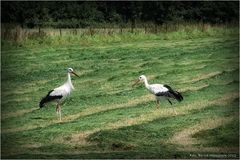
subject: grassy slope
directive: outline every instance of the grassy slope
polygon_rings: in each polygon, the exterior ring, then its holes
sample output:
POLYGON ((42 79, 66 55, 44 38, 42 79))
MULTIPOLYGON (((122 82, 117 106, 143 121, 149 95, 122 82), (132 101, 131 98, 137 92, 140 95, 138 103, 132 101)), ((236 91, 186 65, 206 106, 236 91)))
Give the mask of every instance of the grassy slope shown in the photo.
POLYGON ((174 40, 149 39, 134 42, 104 43, 88 46, 75 45, 24 47, 8 47, 2 49, 2 135, 2 158, 9 158, 92 158, 164 158, 185 157, 190 158, 188 150, 178 150, 182 144, 167 143, 175 134, 204 120, 215 118, 231 118, 232 122, 213 129, 202 130, 192 136, 200 140, 200 144, 192 145, 193 149, 199 146, 203 140, 209 140, 201 145, 212 147, 237 147, 238 131, 232 127, 238 126, 238 96, 233 97, 234 93, 238 93, 238 62, 238 35, 225 36, 206 36, 201 38, 174 40), (80 74, 80 78, 73 77, 73 82, 76 89, 63 107, 63 123, 58 123, 53 103, 41 110, 34 110, 38 105, 39 100, 46 94, 48 90, 62 83, 65 79, 66 67, 72 67, 80 74), (183 92, 184 99, 183 103, 175 103, 172 107, 166 102, 162 102, 160 109, 156 109, 154 101, 143 86, 131 87, 132 81, 142 74, 148 75, 150 83, 159 82, 168 84, 183 92), (173 106, 178 113, 176 117, 172 111, 173 106), (230 98, 221 101, 220 99, 227 96, 230 98))

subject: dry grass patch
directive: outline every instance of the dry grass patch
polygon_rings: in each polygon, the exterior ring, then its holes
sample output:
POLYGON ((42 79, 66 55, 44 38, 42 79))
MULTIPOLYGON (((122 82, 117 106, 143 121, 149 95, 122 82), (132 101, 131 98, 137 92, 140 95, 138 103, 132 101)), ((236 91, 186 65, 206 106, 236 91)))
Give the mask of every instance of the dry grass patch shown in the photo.
POLYGON ((195 77, 190 80, 182 82, 185 83, 192 83, 203 80, 208 79, 214 77, 223 73, 224 72, 217 71, 216 72, 212 72, 207 74, 203 74, 195 77))
POLYGON ((213 62, 213 60, 209 59, 205 59, 207 60, 197 60, 185 61, 181 63, 178 64, 180 65, 195 65, 201 63, 213 62))
POLYGON ((202 69, 208 66, 204 64, 199 66, 194 67, 194 69, 202 69))
POLYGON ((177 149, 181 151, 198 152, 213 152, 230 153, 234 153, 238 152, 238 147, 204 147, 200 146, 203 144, 208 143, 205 141, 201 141, 197 139, 192 137, 195 134, 203 130, 206 130, 213 129, 228 123, 232 121, 233 119, 233 117, 228 117, 226 118, 220 117, 217 118, 204 120, 199 123, 195 125, 185 129, 177 133, 169 140, 166 142, 168 143, 182 145, 177 149), (200 145, 198 146, 195 145, 198 144, 202 144, 200 145))
POLYGON ((180 89, 179 92, 183 92, 192 91, 196 91, 200 90, 204 88, 206 88, 210 85, 206 84, 204 84, 200 86, 189 86, 183 89, 180 89))
POLYGON ((34 142, 36 143, 31 143, 22 145, 23 148, 30 148, 28 149, 38 148, 42 146, 42 145, 43 144, 39 143, 34 142))
MULTIPOLYGON (((100 129, 94 129, 92 130, 84 131, 80 133, 74 134, 71 136, 70 142, 69 140, 68 143, 72 144, 78 142, 76 143, 82 145, 80 146, 85 146, 92 145, 95 143, 87 141, 87 137, 92 134, 96 132, 100 131, 100 129)), ((67 142, 65 141, 62 137, 60 138, 55 139, 56 142, 65 143, 67 142)))
POLYGON ((195 138, 191 137, 195 134, 200 131, 204 130, 213 129, 217 127, 221 126, 224 124, 228 123, 234 119, 232 117, 228 118, 225 118, 219 117, 217 118, 216 118, 204 120, 199 123, 195 125, 185 129, 175 134, 168 142, 169 143, 175 144, 179 144, 185 146, 192 146, 194 144, 202 144, 202 142, 201 142, 195 138))
MULTIPOLYGON (((14 148, 16 147, 9 148, 2 150, 2 155, 7 156, 14 156, 14 154, 16 158, 18 154, 19 155, 22 154, 26 152, 33 153, 33 149, 36 149, 42 146, 42 145, 43 144, 39 143, 34 142, 36 143, 31 143, 23 145, 20 146, 22 147, 14 148)), ((43 152, 40 153, 43 154, 43 152)), ((34 152, 35 154, 35 151, 34 152)))
POLYGON ((21 116, 27 113, 31 112, 38 109, 34 108, 31 108, 31 109, 16 110, 14 112, 6 113, 7 114, 2 114, 1 120, 2 119, 3 120, 7 118, 11 118, 21 116))
POLYGON ((149 101, 154 98, 152 95, 148 94, 143 96, 131 99, 127 102, 126 103, 106 105, 102 105, 95 107, 88 108, 77 114, 66 116, 64 118, 64 122, 66 121, 70 121, 74 120, 83 116, 85 116, 109 110, 122 108, 134 106, 138 104, 143 103, 149 101))
POLYGON ((8 105, 8 103, 15 102, 13 103, 27 102, 31 101, 33 100, 29 97, 19 97, 15 99, 6 99, 6 100, 2 102, 2 106, 8 105))
MULTIPOLYGON (((15 90, 10 90, 5 92, 2 94, 3 96, 16 95, 23 95, 29 93, 31 93, 35 91, 38 91, 39 87, 35 87, 38 86, 43 86, 47 83, 51 81, 57 80, 57 78, 51 78, 53 79, 43 80, 33 81, 25 84, 23 85, 18 86, 13 89, 15 90)), ((12 101, 12 99, 7 100, 3 101, 3 103, 9 103, 7 102, 12 101)), ((21 101, 22 98, 21 96, 21 99, 17 100, 20 101, 21 101)), ((28 97, 24 97, 29 99, 31 98, 28 97)))

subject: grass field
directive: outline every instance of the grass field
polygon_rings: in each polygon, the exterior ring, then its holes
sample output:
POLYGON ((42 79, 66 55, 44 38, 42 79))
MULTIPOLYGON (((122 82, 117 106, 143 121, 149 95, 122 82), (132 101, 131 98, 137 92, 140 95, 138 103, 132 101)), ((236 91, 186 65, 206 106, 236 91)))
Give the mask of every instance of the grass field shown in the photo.
POLYGON ((154 38, 143 39, 136 41, 103 42, 90 45, 63 45, 10 46, 6 45, 2 46, 2 60, 1 129, 1 158, 215 158, 235 158, 239 157, 238 151, 239 147, 239 69, 239 46, 238 33, 232 33, 218 36, 206 35, 202 37, 170 39, 154 38), (37 110, 40 99, 51 89, 63 83, 66 77, 66 71, 67 67, 72 67, 81 77, 73 77, 73 82, 75 89, 62 108, 63 120, 60 124, 55 111, 55 104, 51 103, 45 108, 37 110), (145 74, 149 79, 149 83, 166 83, 182 93, 184 100, 180 103, 175 102, 172 106, 166 101, 162 102, 160 108, 156 108, 153 96, 147 92, 143 85, 131 87, 133 80, 137 79, 141 74, 145 74), (174 107, 178 115, 176 116, 173 111, 174 107))

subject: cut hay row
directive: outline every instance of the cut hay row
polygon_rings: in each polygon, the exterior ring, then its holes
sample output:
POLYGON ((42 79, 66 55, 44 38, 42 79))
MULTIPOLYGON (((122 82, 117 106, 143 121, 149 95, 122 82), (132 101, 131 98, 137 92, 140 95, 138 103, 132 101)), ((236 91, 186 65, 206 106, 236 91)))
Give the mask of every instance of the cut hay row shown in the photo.
POLYGON ((212 152, 231 153, 237 153, 238 151, 238 147, 206 147, 203 145, 207 143, 207 141, 203 141, 197 140, 198 139, 191 137, 195 134, 201 131, 217 128, 217 127, 222 126, 234 120, 234 118, 232 117, 218 117, 216 118, 210 119, 206 119, 195 125, 185 129, 175 134, 167 143, 175 144, 179 145, 178 150, 182 151, 195 152, 212 152))

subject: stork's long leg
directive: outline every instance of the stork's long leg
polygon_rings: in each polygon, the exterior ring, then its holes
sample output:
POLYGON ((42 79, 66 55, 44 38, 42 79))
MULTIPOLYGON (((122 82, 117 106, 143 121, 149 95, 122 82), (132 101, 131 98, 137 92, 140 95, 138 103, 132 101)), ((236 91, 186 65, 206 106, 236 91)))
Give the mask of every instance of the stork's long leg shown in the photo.
POLYGON ((56 112, 58 116, 59 113, 59 118, 61 122, 61 107, 59 103, 58 103, 56 107, 56 112))
POLYGON ((56 109, 57 116, 59 113, 59 104, 57 104, 56 109))
POLYGON ((174 107, 173 106, 173 110, 175 114, 176 116, 177 114, 177 113, 174 107))
POLYGON ((61 106, 59 104, 59 110, 60 122, 61 120, 61 106))
POLYGON ((170 104, 172 105, 172 102, 168 99, 167 99, 170 104))
POLYGON ((159 100, 157 98, 156 100, 156 107, 159 108, 160 104, 159 100))

